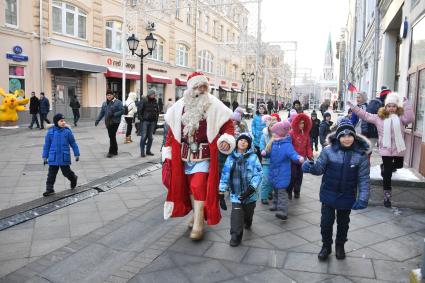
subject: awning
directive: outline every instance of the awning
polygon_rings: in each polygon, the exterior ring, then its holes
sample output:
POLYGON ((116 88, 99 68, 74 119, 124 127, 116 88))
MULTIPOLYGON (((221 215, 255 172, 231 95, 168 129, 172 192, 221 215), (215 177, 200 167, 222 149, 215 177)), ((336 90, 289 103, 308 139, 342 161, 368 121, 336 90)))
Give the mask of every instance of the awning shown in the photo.
MULTIPOLYGON (((122 78, 123 76, 122 70, 118 69, 108 68, 105 74, 105 77, 110 78, 122 78)), ((140 75, 138 72, 134 72, 126 71, 125 75, 126 77, 126 79, 133 80, 140 80, 140 75)))
POLYGON ((59 60, 48 60, 46 66, 49 69, 66 69, 77 70, 86 72, 97 73, 103 73, 107 72, 107 68, 103 66, 84 63, 77 62, 73 61, 59 60))
POLYGON ((169 79, 171 78, 155 75, 147 74, 146 76, 148 84, 149 83, 155 83, 168 84, 172 84, 172 79, 169 79))
POLYGON ((231 88, 232 92, 242 93, 241 89, 233 88, 231 88))
POLYGON ((175 85, 178 86, 187 86, 187 82, 186 80, 178 79, 180 78, 175 78, 175 85))
POLYGON ((210 88, 214 90, 219 90, 217 89, 219 88, 214 85, 210 85, 210 88))
POLYGON ((229 89, 225 87, 220 86, 219 89, 227 92, 231 92, 231 89, 229 89))

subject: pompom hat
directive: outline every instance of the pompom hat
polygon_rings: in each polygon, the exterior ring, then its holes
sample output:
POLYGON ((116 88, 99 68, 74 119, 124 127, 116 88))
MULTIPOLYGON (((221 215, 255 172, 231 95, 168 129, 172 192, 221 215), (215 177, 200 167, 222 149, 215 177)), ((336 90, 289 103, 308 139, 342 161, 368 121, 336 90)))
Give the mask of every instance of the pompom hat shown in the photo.
POLYGON ((248 143, 248 149, 250 149, 252 145, 252 138, 249 133, 245 132, 243 133, 242 133, 237 137, 236 144, 238 144, 239 140, 243 139, 247 141, 248 143))
POLYGON ((275 124, 271 129, 272 133, 279 137, 283 137, 287 136, 291 128, 291 127, 290 123, 286 120, 285 120, 275 124))
POLYGON ((349 135, 352 135, 354 138, 356 135, 355 129, 354 127, 350 120, 346 118, 344 118, 339 121, 338 126, 336 132, 336 136, 338 140, 341 136, 349 135))

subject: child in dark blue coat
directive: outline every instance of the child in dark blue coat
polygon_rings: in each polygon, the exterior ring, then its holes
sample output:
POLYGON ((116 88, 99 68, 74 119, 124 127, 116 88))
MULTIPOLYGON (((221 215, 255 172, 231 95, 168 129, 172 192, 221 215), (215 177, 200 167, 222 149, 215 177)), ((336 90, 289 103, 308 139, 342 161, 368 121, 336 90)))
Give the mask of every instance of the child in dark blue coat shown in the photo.
POLYGON ((292 144, 291 136, 289 136, 290 124, 286 119, 284 121, 276 123, 271 129, 273 136, 266 148, 266 154, 270 156, 269 177, 269 181, 273 188, 273 203, 270 209, 272 211, 276 211, 275 217, 285 221, 288 219, 288 196, 287 191, 291 177, 291 161, 303 163, 305 159, 296 152, 292 144))
POLYGON ((46 183, 46 190, 43 194, 43 196, 48 196, 54 194, 54 185, 59 168, 60 168, 63 174, 71 183, 71 190, 76 187, 78 178, 70 167, 71 161, 70 146, 72 147, 76 161, 78 162, 80 154, 79 149, 71 130, 67 126, 64 119, 65 117, 59 113, 53 117, 54 126, 48 129, 45 139, 45 144, 44 144, 42 157, 45 164, 49 164, 48 177, 46 183))
POLYGON ((347 240, 347 236, 349 227, 351 209, 363 209, 367 207, 369 197, 370 165, 368 159, 368 152, 370 148, 370 142, 362 136, 356 134, 354 127, 348 119, 344 118, 339 123, 336 132, 328 136, 328 145, 322 151, 316 162, 305 162, 302 167, 303 171, 315 175, 323 175, 320 191, 320 200, 322 204, 321 211, 321 230, 323 246, 318 256, 319 260, 326 260, 331 252, 333 227, 336 212, 337 227, 336 240, 336 259, 345 259, 345 254, 344 245, 347 240))
POLYGON ((232 154, 228 156, 223 168, 220 180, 219 190, 220 196, 220 205, 223 210, 228 210, 224 198, 224 193, 229 190, 230 192, 230 199, 232 203, 231 222, 231 226, 230 233, 231 235, 230 246, 239 246, 243 235, 244 224, 246 229, 251 229, 254 211, 258 197, 258 190, 263 176, 261 164, 257 156, 253 151, 252 146, 252 139, 249 133, 241 133, 236 140, 237 147, 232 154))

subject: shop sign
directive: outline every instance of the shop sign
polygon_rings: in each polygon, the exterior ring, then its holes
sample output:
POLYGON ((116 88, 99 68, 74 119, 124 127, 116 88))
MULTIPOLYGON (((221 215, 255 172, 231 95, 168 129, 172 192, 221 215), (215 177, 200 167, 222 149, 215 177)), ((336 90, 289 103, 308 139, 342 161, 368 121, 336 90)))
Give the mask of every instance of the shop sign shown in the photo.
POLYGON ((226 81, 223 80, 219 83, 221 83, 221 85, 226 85, 226 81))
POLYGON ((232 87, 238 87, 238 83, 232 83, 232 85, 231 83, 232 87))
POLYGON ((23 51, 22 47, 17 45, 18 46, 14 46, 12 50, 13 51, 13 55, 12 53, 8 53, 6 54, 6 58, 12 60, 16 62, 24 62, 28 61, 28 56, 24 55, 21 55, 23 51))
POLYGON ((164 73, 167 73, 167 70, 161 69, 156 68, 148 67, 148 70, 153 71, 164 73))
MULTIPOLYGON (((122 60, 113 59, 111 58, 107 58, 106 63, 107 61, 107 65, 115 67, 122 67, 122 60)), ((136 68, 135 64, 126 62, 126 69, 134 70, 136 68)))

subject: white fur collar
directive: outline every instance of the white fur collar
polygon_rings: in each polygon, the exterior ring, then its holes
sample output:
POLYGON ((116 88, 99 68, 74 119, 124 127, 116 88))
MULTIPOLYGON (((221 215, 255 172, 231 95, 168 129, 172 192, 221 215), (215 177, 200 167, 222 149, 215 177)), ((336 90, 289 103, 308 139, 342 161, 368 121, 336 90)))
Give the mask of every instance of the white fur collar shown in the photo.
MULTIPOLYGON (((219 132, 221 127, 229 120, 233 112, 226 106, 217 98, 210 94, 208 94, 210 103, 211 103, 207 111, 207 138, 211 144, 219 132)), ((172 107, 168 109, 166 114, 164 118, 166 122, 170 127, 173 133, 175 139, 180 143, 182 131, 181 126, 182 115, 184 107, 184 97, 175 103, 172 107)))

